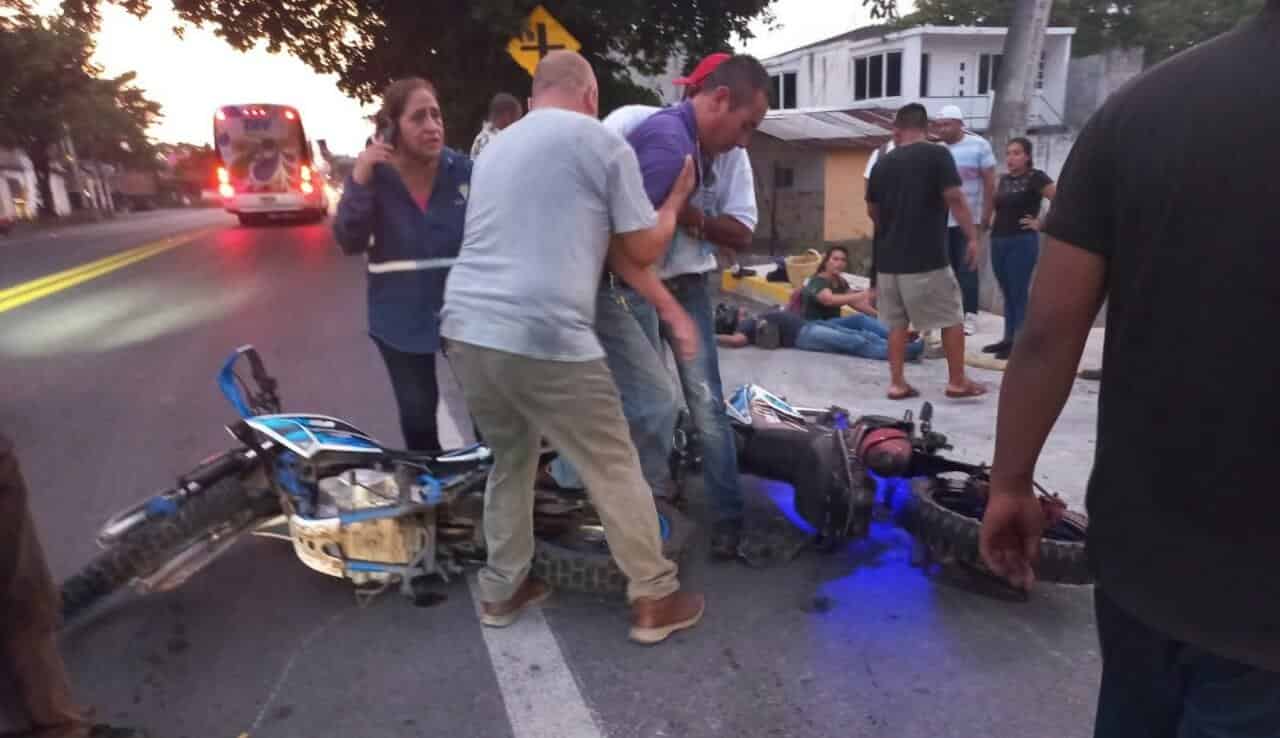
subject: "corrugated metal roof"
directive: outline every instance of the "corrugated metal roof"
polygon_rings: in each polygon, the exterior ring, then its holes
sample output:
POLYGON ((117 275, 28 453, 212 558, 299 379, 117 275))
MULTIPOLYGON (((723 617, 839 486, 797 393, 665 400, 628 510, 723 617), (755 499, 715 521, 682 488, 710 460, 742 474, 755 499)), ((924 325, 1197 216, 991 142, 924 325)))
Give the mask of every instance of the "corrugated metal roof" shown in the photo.
POLYGON ((877 110, 833 110, 829 111, 771 111, 758 127, 760 133, 785 142, 811 146, 836 148, 859 147, 873 148, 888 140, 891 135, 892 113, 885 114, 877 110))

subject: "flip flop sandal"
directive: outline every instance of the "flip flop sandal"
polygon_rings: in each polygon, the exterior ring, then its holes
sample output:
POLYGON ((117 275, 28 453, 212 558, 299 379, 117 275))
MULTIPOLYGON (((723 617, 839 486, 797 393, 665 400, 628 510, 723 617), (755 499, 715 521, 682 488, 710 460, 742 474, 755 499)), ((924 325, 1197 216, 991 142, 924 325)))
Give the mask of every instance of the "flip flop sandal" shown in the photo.
POLYGON ((988 390, 980 385, 971 382, 964 390, 958 392, 950 389, 945 390, 945 396, 952 399, 961 399, 979 397, 987 394, 988 390))
POLYGON ((919 397, 920 395, 919 391, 913 387, 909 387, 905 393, 900 393, 896 394, 891 392, 887 394, 888 399, 897 401, 919 397))

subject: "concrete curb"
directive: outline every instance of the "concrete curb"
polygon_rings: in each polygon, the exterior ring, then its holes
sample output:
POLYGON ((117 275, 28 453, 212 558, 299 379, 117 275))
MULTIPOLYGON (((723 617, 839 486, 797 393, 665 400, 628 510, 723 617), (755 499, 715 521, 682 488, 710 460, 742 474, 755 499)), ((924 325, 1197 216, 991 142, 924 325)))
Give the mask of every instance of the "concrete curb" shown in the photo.
MULTIPOLYGON (((734 276, 730 270, 723 270, 721 280, 721 290, 768 304, 786 305, 790 298, 793 288, 790 282, 770 282, 762 275, 738 278, 734 276)), ((1004 372, 1007 362, 979 352, 966 351, 965 365, 975 368, 1004 372)), ((854 315, 858 312, 847 306, 842 309, 843 315, 854 315)), ((769 268, 752 267, 759 272, 769 268)), ((854 281, 866 279, 855 276, 854 281)))

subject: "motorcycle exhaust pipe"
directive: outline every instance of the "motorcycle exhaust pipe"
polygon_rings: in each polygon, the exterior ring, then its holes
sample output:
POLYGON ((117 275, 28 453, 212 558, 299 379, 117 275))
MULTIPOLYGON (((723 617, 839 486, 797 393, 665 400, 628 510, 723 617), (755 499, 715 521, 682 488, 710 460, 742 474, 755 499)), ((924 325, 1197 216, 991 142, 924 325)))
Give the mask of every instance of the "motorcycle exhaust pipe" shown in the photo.
POLYGON ((233 546, 243 534, 261 524, 262 520, 254 520, 223 533, 214 532, 179 553, 151 574, 136 579, 132 584, 133 588, 140 593, 146 594, 171 591, 183 585, 186 581, 206 567, 233 546))

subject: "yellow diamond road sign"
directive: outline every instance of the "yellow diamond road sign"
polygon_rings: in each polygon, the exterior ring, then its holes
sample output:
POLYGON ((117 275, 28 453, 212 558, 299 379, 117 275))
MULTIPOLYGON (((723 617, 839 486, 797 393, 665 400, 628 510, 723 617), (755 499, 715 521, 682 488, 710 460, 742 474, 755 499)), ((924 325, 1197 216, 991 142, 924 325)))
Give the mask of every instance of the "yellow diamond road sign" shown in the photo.
POLYGON ((540 60, 551 51, 561 49, 578 52, 582 45, 540 4, 527 17, 521 34, 511 39, 507 46, 508 54, 532 76, 540 60))

